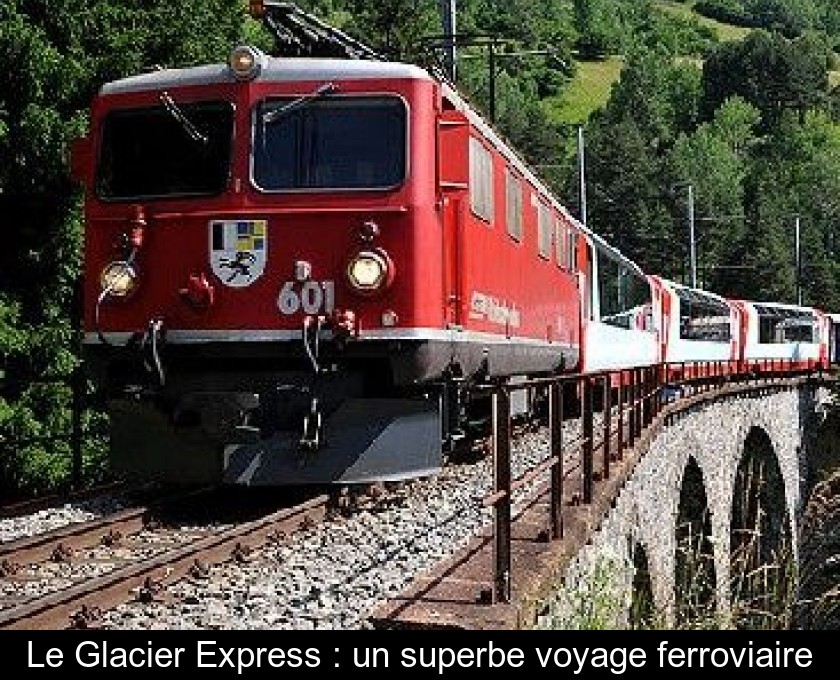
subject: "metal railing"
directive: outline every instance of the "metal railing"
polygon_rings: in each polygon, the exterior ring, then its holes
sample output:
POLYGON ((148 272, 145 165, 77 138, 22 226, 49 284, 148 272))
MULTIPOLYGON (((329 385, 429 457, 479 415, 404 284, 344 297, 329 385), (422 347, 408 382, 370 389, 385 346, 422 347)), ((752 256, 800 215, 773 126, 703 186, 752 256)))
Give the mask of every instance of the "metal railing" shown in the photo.
POLYGON ((610 478, 612 464, 622 460, 626 451, 634 447, 651 425, 675 413, 684 396, 699 397, 733 383, 748 388, 780 383, 784 379, 824 372, 825 367, 813 360, 763 359, 745 362, 727 361, 686 362, 645 366, 598 373, 536 378, 514 384, 500 383, 482 387, 492 398, 492 443, 494 478, 493 491, 481 500, 483 507, 493 507, 493 578, 491 602, 509 602, 511 597, 511 543, 513 494, 525 486, 548 477, 549 541, 563 538, 563 505, 592 504, 596 482, 610 478), (511 452, 512 446, 511 394, 522 390, 542 390, 547 393, 549 446, 547 457, 514 479, 511 452), (580 455, 577 464, 564 470, 564 460, 571 452, 564 449, 563 433, 567 412, 564 402, 570 397, 579 402, 580 436, 570 451, 580 455), (601 413, 601 422, 596 440, 595 413, 601 413), (580 475, 576 480, 572 474, 579 471, 580 475))

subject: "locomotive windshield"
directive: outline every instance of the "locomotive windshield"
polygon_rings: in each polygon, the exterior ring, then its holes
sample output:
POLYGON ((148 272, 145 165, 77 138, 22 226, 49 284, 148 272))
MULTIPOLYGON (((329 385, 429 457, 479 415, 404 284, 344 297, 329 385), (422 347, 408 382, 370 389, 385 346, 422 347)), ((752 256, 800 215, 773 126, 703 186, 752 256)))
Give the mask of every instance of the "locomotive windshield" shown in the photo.
POLYGON ((209 102, 177 104, 164 92, 159 106, 137 109, 112 111, 104 118, 96 184, 99 197, 111 200, 217 194, 223 192, 228 179, 233 129, 233 106, 227 102, 209 102))
POLYGON ((275 99, 264 102, 258 107, 254 133, 253 178, 257 187, 266 190, 368 189, 385 189, 400 186, 406 175, 406 109, 402 101, 395 97, 331 97, 311 100, 300 106, 282 109, 297 100, 293 98, 275 99))

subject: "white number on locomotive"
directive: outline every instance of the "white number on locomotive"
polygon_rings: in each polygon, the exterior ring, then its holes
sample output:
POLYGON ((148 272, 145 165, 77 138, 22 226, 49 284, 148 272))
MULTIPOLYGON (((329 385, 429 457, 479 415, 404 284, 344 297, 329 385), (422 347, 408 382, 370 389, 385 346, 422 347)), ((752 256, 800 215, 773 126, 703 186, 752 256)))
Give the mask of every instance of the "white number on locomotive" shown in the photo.
POLYGON ((286 281, 280 289, 277 302, 279 310, 283 315, 293 315, 300 311, 306 314, 333 313, 335 304, 335 288, 334 281, 325 281, 319 282, 310 280, 302 283, 295 281, 286 281))

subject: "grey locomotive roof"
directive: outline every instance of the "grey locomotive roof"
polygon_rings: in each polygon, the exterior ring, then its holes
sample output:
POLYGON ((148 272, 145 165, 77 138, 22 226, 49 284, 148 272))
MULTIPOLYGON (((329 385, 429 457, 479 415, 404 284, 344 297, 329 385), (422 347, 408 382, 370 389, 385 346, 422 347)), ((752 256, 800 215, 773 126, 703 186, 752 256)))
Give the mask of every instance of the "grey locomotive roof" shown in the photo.
MULTIPOLYGON (((374 79, 383 78, 432 80, 431 76, 424 70, 416 66, 402 63, 358 60, 266 57, 261 71, 254 81, 261 82, 285 82, 354 79, 374 79)), ((164 69, 107 83, 99 90, 103 94, 133 92, 181 86, 220 83, 231 83, 236 81, 225 63, 177 69, 164 69)))

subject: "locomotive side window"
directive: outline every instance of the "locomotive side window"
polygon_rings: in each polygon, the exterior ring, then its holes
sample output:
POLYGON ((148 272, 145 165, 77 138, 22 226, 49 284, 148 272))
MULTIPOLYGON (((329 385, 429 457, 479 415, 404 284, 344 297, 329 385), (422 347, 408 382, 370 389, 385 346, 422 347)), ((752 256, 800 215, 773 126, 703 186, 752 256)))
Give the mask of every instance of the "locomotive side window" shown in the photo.
POLYGON ((567 267, 571 272, 577 271, 577 241, 578 235, 573 229, 569 229, 568 234, 568 260, 567 267))
POLYGON ((550 259, 551 255, 552 241, 553 216, 550 208, 542 202, 537 203, 538 225, 538 249, 540 257, 544 259, 550 259))
POLYGON ((492 222, 494 214, 493 169, 493 161, 491 152, 475 137, 471 137, 469 147, 470 202, 473 213, 488 223, 492 222))
POLYGON ((728 342, 731 338, 731 332, 730 309, 724 302, 717 299, 692 290, 677 288, 676 292, 680 299, 680 338, 690 340, 700 340, 718 342, 728 342))
POLYGON ((559 267, 563 267, 567 266, 565 249, 566 245, 566 238, 565 227, 563 223, 559 218, 555 218, 554 222, 555 234, 555 252, 556 262, 559 267))
POLYGON ((508 168, 506 171, 506 220, 508 233, 516 242, 521 242, 523 237, 523 191, 521 182, 508 168))
POLYGON ((622 328, 637 330, 653 330, 651 313, 652 307, 652 299, 650 285, 647 279, 612 253, 598 248, 597 252, 598 262, 598 290, 602 322, 622 328))
POLYGON ((406 107, 397 97, 333 97, 328 99, 312 100, 283 109, 297 100, 287 98, 266 100, 257 107, 254 130, 253 165, 253 181, 258 188, 269 191, 336 189, 354 190, 396 188, 406 177, 407 141, 406 107))
POLYGON ((166 94, 168 105, 109 112, 103 121, 96 184, 97 193, 103 200, 131 200, 142 198, 219 194, 225 189, 229 173, 233 127, 233 106, 227 102, 178 103, 166 94))

